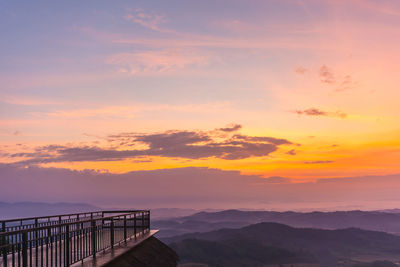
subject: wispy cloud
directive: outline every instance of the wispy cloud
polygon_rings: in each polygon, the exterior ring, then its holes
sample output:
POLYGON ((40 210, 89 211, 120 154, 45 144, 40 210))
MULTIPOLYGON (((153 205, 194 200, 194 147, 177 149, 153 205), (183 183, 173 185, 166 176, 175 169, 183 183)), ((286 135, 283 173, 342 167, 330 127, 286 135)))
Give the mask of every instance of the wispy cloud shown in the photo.
POLYGON ((329 164, 334 162, 335 161, 327 160, 319 160, 315 161, 308 161, 302 162, 305 164, 329 164))
POLYGON ((373 11, 388 15, 395 16, 400 16, 400 6, 399 6, 397 1, 384 1, 364 0, 353 0, 361 6, 369 9, 373 11))
POLYGON ((337 87, 336 90, 337 91, 339 92, 344 91, 355 88, 357 86, 357 82, 353 81, 352 77, 350 75, 346 75, 337 87))
POLYGON ((304 67, 300 66, 294 69, 295 73, 302 75, 306 73, 307 71, 308 73, 308 69, 304 67))
POLYGON ((325 65, 323 65, 319 70, 319 75, 321 79, 321 82, 328 84, 332 84, 336 83, 336 80, 334 75, 332 71, 332 70, 325 65))
POLYGON ((206 65, 209 61, 209 56, 194 50, 188 50, 177 49, 173 50, 157 50, 134 53, 124 53, 112 55, 107 59, 107 63, 116 66, 118 72, 131 74, 132 75, 138 74, 159 73, 175 70, 182 69, 189 66, 200 65, 206 65))
POLYGON ((22 95, 0 95, 0 102, 1 102, 14 105, 31 106, 52 105, 58 105, 66 103, 58 100, 45 98, 43 97, 34 97, 22 95))
POLYGON ((95 106, 91 108, 69 109, 63 109, 35 112, 30 112, 30 114, 36 117, 45 118, 70 119, 89 118, 110 119, 114 118, 125 119, 131 119, 145 112, 160 112, 158 111, 197 113, 201 114, 212 113, 230 110, 232 109, 232 103, 228 102, 210 102, 212 103, 190 104, 175 105, 163 104, 137 103, 116 105, 95 106))
POLYGON ((335 74, 331 68, 325 65, 323 65, 319 70, 319 75, 321 82, 331 86, 336 86, 335 91, 339 92, 348 90, 349 89, 353 89, 358 84, 353 79, 351 75, 346 75, 342 76, 335 74))
POLYGON ((316 108, 307 108, 309 109, 300 110, 296 110, 293 112, 299 115, 314 116, 319 117, 317 116, 333 117, 346 118, 347 116, 347 114, 343 112, 339 111, 334 112, 330 112, 324 111, 320 109, 316 108))
POLYGON ((146 28, 153 29, 151 30, 158 31, 164 31, 159 27, 162 25, 166 23, 167 21, 166 17, 164 15, 146 12, 146 11, 140 8, 138 8, 133 10, 129 9, 128 8, 129 14, 125 15, 124 18, 129 21, 131 21, 140 25, 146 28))

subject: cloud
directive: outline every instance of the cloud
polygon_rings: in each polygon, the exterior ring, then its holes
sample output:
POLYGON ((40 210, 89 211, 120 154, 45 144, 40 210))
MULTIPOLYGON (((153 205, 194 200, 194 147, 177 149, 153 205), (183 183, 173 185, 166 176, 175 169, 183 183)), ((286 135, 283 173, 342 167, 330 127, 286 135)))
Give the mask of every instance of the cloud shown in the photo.
POLYGON ((295 149, 291 149, 290 151, 286 152, 286 154, 291 155, 296 155, 296 153, 295 149))
POLYGON ((222 128, 217 129, 224 132, 232 132, 240 130, 242 127, 242 126, 238 124, 235 124, 230 127, 222 128))
POLYGON ((327 164, 332 163, 335 161, 327 160, 320 160, 316 161, 308 161, 302 162, 305 164, 327 164))
POLYGON ((132 74, 130 75, 155 73, 161 73, 185 68, 189 66, 195 66, 206 65, 209 61, 209 57, 194 50, 178 49, 162 49, 160 50, 156 50, 133 53, 121 53, 110 56, 106 61, 108 64, 116 66, 118 72, 132 74))
POLYGON ((323 65, 319 70, 319 74, 321 81, 322 82, 328 84, 332 84, 336 83, 336 81, 333 73, 332 70, 325 65, 323 65))
POLYGON ((289 178, 277 176, 271 176, 273 177, 269 177, 265 179, 267 183, 278 184, 282 184, 291 183, 291 179, 289 178))
POLYGON ((393 2, 387 1, 374 1, 368 0, 360 1, 358 0, 357 3, 361 5, 361 6, 369 9, 374 12, 378 12, 384 14, 394 16, 400 16, 400 10, 397 1, 391 1, 393 2))
POLYGON ((277 145, 292 144, 291 142, 285 139, 276 138, 272 137, 263 137, 249 136, 237 134, 233 136, 233 139, 240 140, 248 142, 269 142, 274 144, 277 145))
POLYGON ((1 102, 13 105, 32 106, 54 105, 58 105, 65 104, 65 102, 58 101, 53 99, 41 98, 27 96, 21 95, 11 95, 1 94, 0 96, 1 102))
POLYGON ((301 75, 304 74, 308 71, 308 69, 301 66, 297 67, 294 71, 296 71, 294 72, 301 75))
POLYGON ((328 114, 327 112, 320 110, 316 108, 308 108, 310 109, 302 110, 296 110, 295 112, 300 115, 304 115, 313 116, 327 116, 328 114))
POLYGON ((347 116, 347 114, 343 112, 339 111, 333 112, 329 112, 321 110, 317 108, 312 108, 314 107, 303 110, 296 110, 293 112, 299 115, 314 116, 339 117, 340 118, 346 118, 347 116))
POLYGON ((106 173, 90 170, 78 171, 56 168, 41 168, 36 166, 24 167, 7 164, 0 164, 0 179, 2 183, 8 185, 0 187, 0 193, 3 201, 13 202, 17 201, 70 202, 86 202, 98 205, 132 207, 131 205, 142 208, 153 207, 230 208, 252 208, 282 210, 306 208, 310 209, 337 210, 337 206, 357 205, 361 208, 374 209, 397 207, 400 200, 399 192, 400 188, 400 174, 388 175, 323 179, 313 182, 291 183, 289 178, 281 177, 272 177, 266 178, 256 175, 245 175, 237 171, 226 171, 218 169, 189 167, 185 168, 164 169, 145 171, 137 171, 121 174, 106 173))
POLYGON ((52 145, 37 147, 33 152, 13 153, 10 158, 24 158, 19 163, 27 164, 57 162, 103 161, 116 161, 120 160, 146 156, 154 156, 189 159, 199 159, 212 157, 229 160, 245 159, 246 158, 267 156, 278 149, 282 145, 289 145, 293 143, 285 139, 262 136, 251 136, 231 133, 238 131, 242 126, 240 125, 232 125, 234 126, 219 129, 229 134, 222 137, 214 131, 180 131, 174 130, 158 133, 141 134, 137 133, 123 133, 108 136, 109 149, 97 146, 82 146, 52 145), (132 149, 125 149, 132 146, 132 149))
POLYGON ((353 81, 351 76, 350 75, 346 75, 343 80, 338 86, 335 91, 340 92, 345 91, 351 89, 352 89, 357 86, 357 82, 353 81))
POLYGON ((353 81, 351 75, 348 75, 342 76, 334 74, 333 70, 325 65, 323 65, 319 70, 319 75, 321 82, 330 85, 336 85, 336 87, 335 91, 340 92, 345 91, 349 89, 351 89, 357 86, 357 82, 353 81))
POLYGON ((123 18, 129 21, 131 21, 140 25, 146 28, 153 29, 151 30, 158 31, 163 31, 160 29, 160 25, 165 24, 167 21, 164 15, 157 14, 145 12, 142 8, 138 8, 130 11, 132 12, 128 14, 123 18))

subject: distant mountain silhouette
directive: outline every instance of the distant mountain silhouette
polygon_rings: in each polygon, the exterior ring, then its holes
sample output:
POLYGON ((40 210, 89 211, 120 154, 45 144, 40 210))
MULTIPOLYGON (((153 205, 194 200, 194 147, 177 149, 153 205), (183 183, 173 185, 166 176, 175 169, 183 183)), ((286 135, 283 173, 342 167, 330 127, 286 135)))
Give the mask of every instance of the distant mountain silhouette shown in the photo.
POLYGON ((326 229, 340 229, 354 227, 369 230, 382 231, 394 234, 400 234, 400 214, 392 212, 368 211, 347 211, 325 212, 311 212, 307 213, 293 212, 252 211, 226 210, 218 212, 201 212, 188 216, 174 219, 153 221, 153 226, 161 230, 159 237, 161 238, 181 234, 193 232, 203 232, 215 230, 223 228, 239 228, 248 225, 263 222, 275 222, 284 224, 295 227, 304 227, 326 229))
MULTIPOLYGON (((338 230, 328 230, 305 228, 294 228, 286 225, 275 223, 259 223, 239 229, 224 229, 203 233, 193 233, 164 239, 179 255, 183 262, 195 262, 208 264, 212 266, 261 266, 274 263, 300 263, 318 261, 323 267, 337 266, 338 261, 342 259, 347 260, 365 258, 370 260, 383 258, 390 260, 396 259, 400 253, 400 237, 382 232, 364 230, 353 228, 338 230)), ((389 261, 383 264, 390 264, 389 261)))
POLYGON ((70 213, 75 213, 101 210, 101 208, 89 204, 83 203, 66 203, 62 202, 58 203, 27 202, 8 203, 4 202, 0 202, 0 219, 8 219, 28 217, 33 217, 51 215, 65 214, 70 213))
POLYGON ((151 209, 151 218, 154 219, 169 219, 177 217, 188 216, 192 215, 199 212, 199 210, 193 209, 172 208, 171 208, 153 208, 155 209, 151 209))

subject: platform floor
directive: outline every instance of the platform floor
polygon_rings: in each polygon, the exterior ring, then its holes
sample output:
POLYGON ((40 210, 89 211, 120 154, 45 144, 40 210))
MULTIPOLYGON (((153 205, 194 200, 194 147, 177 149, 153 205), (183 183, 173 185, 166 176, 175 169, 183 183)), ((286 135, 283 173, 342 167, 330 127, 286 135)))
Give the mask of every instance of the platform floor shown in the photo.
POLYGON ((82 262, 76 263, 70 266, 77 267, 98 267, 102 266, 106 264, 117 257, 129 251, 147 239, 156 234, 160 230, 151 230, 144 233, 137 234, 136 240, 133 235, 127 242, 123 242, 116 246, 112 249, 108 249, 103 252, 96 254, 96 258, 91 257, 87 258, 82 262))
MULTIPOLYGON (((124 253, 142 242, 153 235, 159 231, 157 230, 148 230, 143 232, 141 231, 134 235, 128 238, 127 242, 122 241, 120 244, 115 245, 113 249, 109 248, 97 253, 95 259, 91 256, 69 266, 83 266, 87 267, 96 266, 100 266, 106 263, 112 259, 124 253)), ((0 267, 9 267, 13 267, 13 255, 9 254, 7 258, 7 266, 5 266, 2 258, 0 256, 0 267)), ((35 267, 36 249, 31 250, 32 254, 31 256, 29 253, 28 257, 33 259, 32 262, 32 267, 35 267)), ((49 266, 59 266, 60 258, 58 258, 56 263, 55 261, 49 262, 49 266)), ((14 262, 15 266, 19 266, 18 261, 18 253, 15 253, 14 262)), ((103 232, 104 237, 99 238, 109 239, 109 232, 103 232)), ((46 244, 43 247, 43 257, 46 257, 46 244)), ((123 230, 118 231, 117 229, 115 235, 123 235, 123 230)), ((38 257, 42 257, 42 250, 40 249, 36 252, 38 252, 38 257)), ((63 255, 61 255, 61 262, 64 262, 63 255)), ((72 253, 75 253, 75 249, 71 247, 72 253)), ((85 251, 80 251, 80 253, 87 254, 83 252, 85 251)), ((52 249, 55 249, 55 246, 52 246, 52 249)), ((38 266, 41 266, 40 261, 39 262, 38 266)), ((52 253, 49 250, 48 253, 52 253)), ((30 265, 28 259, 28 265, 30 265)), ((42 265, 46 267, 46 264, 42 265)), ((62 241, 62 246, 64 246, 63 243, 62 241)), ((20 262, 21 266, 23 264, 20 262)), ((21 253, 19 256, 21 257, 21 253)))

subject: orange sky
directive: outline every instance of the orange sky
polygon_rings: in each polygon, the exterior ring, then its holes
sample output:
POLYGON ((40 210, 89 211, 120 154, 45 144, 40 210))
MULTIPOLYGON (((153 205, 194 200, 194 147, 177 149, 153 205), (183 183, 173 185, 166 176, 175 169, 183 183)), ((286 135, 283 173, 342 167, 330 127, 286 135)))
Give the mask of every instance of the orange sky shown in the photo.
POLYGON ((400 4, 394 0, 352 0, 216 1, 184 2, 173 0, 167 4, 159 1, 134 2, 126 1, 113 2, 101 1, 95 7, 88 4, 67 8, 55 3, 6 3, 0 12, 0 25, 4 42, 0 46, 0 156, 3 163, 13 163, 23 167, 32 166, 64 168, 76 170, 94 169, 101 172, 122 173, 133 171, 193 167, 207 167, 265 177, 278 176, 291 178, 292 183, 315 181, 322 178, 396 174, 400 172, 399 49, 400 4))

